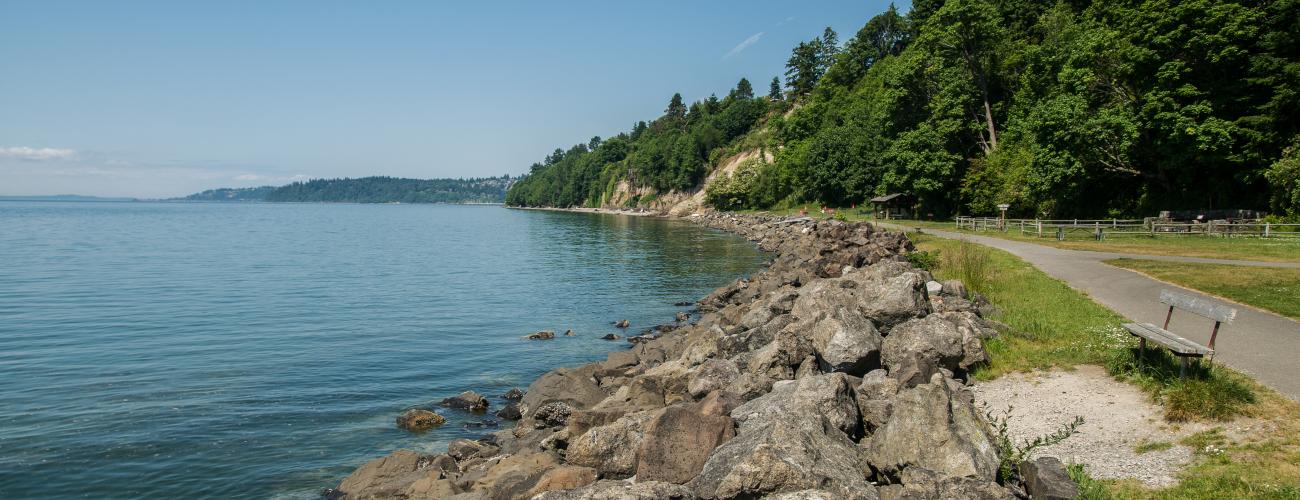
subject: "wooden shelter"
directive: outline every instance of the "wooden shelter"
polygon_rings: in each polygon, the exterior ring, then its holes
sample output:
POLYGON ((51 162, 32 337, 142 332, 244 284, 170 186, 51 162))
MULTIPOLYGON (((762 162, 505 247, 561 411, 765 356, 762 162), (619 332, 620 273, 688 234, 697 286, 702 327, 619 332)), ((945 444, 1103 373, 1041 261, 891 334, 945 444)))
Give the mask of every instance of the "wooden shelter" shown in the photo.
POLYGON ((913 218, 913 213, 914 197, 905 193, 893 193, 871 199, 870 201, 874 206, 875 218, 883 219, 913 218))

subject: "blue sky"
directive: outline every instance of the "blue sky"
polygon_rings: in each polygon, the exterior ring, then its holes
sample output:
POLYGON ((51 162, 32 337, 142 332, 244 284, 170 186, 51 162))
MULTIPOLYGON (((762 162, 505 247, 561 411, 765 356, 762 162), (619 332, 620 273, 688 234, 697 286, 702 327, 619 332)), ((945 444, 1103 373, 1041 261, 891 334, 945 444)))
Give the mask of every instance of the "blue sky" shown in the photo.
POLYGON ((167 198, 216 187, 280 184, 305 178, 380 175, 426 178, 520 174, 555 148, 627 130, 634 121, 659 116, 674 91, 691 101, 728 91, 740 77, 747 77, 764 93, 772 76, 781 74, 790 48, 832 26, 845 41, 888 1, 784 2, 325 2, 254 1, 198 2, 85 2, 5 0, 0 11, 0 195, 78 194, 167 198))

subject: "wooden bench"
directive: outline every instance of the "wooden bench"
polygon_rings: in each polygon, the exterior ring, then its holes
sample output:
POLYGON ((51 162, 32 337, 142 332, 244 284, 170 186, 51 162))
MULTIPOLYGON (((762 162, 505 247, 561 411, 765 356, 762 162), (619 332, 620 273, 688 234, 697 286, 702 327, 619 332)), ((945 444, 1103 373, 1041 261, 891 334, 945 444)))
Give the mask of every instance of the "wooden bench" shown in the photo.
POLYGON ((1185 377, 1190 358, 1203 358, 1207 356, 1213 359, 1216 337, 1221 325, 1232 321, 1237 313, 1236 309, 1188 295, 1162 290, 1160 296, 1160 302, 1169 306, 1163 328, 1149 323, 1127 323, 1123 325, 1130 333, 1140 338, 1139 359, 1140 364, 1148 340, 1166 348, 1173 354, 1181 359, 1180 377, 1185 377), (1200 344, 1182 337, 1167 330, 1171 318, 1175 308, 1190 312, 1214 320, 1214 324, 1208 346, 1204 346, 1200 344))

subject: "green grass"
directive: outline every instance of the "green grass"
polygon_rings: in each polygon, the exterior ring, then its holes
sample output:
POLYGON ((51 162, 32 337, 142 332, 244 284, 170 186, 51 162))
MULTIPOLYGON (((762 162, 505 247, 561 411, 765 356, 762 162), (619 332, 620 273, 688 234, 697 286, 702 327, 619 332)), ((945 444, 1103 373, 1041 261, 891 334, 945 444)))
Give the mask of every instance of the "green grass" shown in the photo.
MULTIPOLYGON (((1053 237, 1039 238, 1033 235, 1024 235, 1016 228, 1004 233, 993 231, 976 232, 964 230, 958 232, 1036 243, 1060 248, 1151 255, 1168 255, 1243 260, 1285 262, 1300 262, 1300 238, 1284 239, 1232 238, 1197 236, 1112 236, 1101 242, 1091 239, 1090 233, 1082 232, 1069 233, 1067 241, 1058 241, 1053 237)), ((951 231, 958 231, 952 221, 901 220, 882 221, 908 228, 937 229, 951 231)), ((876 221, 869 210, 853 209, 837 209, 837 214, 842 214, 850 221, 876 221)), ((778 215, 796 215, 799 208, 777 210, 749 211, 749 213, 766 213, 778 215)), ((817 205, 808 206, 809 216, 823 218, 828 216, 819 213, 817 205)))
POLYGON ((1112 265, 1137 271, 1159 279, 1269 311, 1300 321, 1300 269, 1291 268, 1253 267, 1228 265, 1168 262, 1132 259, 1114 259, 1106 262, 1112 265))
POLYGON ((1174 446, 1173 443, 1165 441, 1154 441, 1156 442, 1143 441, 1134 447, 1134 451, 1139 454, 1143 454, 1151 452, 1168 450, 1174 446))
MULTIPOLYGON (((984 265, 990 271, 983 292, 1000 310, 990 318, 1006 325, 999 337, 986 342, 992 361, 974 373, 976 380, 992 379, 1007 373, 1088 364, 1104 365, 1118 378, 1142 388, 1164 407, 1168 419, 1215 421, 1245 416, 1251 420, 1231 420, 1236 434, 1217 429, 1194 435, 1180 442, 1196 450, 1194 462, 1180 474, 1180 484, 1165 489, 1149 489, 1134 481, 1097 480, 1088 476, 1080 466, 1071 466, 1070 473, 1081 485, 1081 499, 1120 498, 1161 499, 1285 498, 1300 499, 1300 405, 1247 377, 1222 366, 1196 366, 1187 380, 1177 378, 1177 364, 1165 352, 1149 349, 1137 368, 1136 342, 1118 326, 1122 319, 1116 314, 1006 252, 988 248, 984 265)), ((938 252, 934 274, 941 279, 957 278, 962 272, 950 266, 962 259, 943 258, 944 253, 960 251, 960 242, 913 234, 913 240, 921 251, 938 252)), ((1169 443, 1149 443, 1149 452, 1169 443)))

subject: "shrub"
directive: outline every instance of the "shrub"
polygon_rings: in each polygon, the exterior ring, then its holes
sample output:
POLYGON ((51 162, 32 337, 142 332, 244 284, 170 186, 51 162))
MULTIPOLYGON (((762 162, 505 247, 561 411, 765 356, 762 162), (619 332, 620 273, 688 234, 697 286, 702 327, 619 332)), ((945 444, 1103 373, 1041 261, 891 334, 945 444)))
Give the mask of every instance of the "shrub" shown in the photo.
POLYGON ((951 273, 957 276, 967 287, 971 291, 983 293, 987 293, 991 275, 991 256, 987 248, 963 239, 952 251, 943 255, 943 267, 951 273))
POLYGON ((922 251, 919 250, 910 252, 906 256, 907 259, 914 267, 928 271, 933 271, 938 268, 940 257, 940 251, 936 250, 932 251, 922 251))

